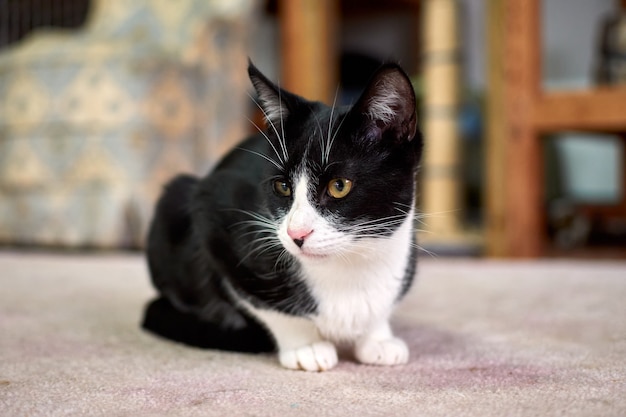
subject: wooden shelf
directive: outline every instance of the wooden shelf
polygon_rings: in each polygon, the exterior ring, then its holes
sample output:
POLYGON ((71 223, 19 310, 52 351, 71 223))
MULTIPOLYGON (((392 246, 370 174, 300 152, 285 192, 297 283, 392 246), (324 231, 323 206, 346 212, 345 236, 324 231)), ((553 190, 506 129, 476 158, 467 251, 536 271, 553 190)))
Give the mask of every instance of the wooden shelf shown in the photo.
POLYGON ((546 132, 569 130, 583 130, 609 132, 624 132, 626 128, 626 86, 610 88, 602 88, 580 91, 548 92, 539 97, 535 104, 533 111, 533 121, 538 131, 546 132))
MULTIPOLYGON (((543 149, 541 139, 545 134, 561 131, 587 131, 617 134, 626 139, 626 87, 598 88, 585 91, 544 91, 541 86, 542 14, 542 0, 489 0, 487 4, 489 13, 489 42, 488 69, 489 73, 486 196, 486 229, 488 254, 492 256, 525 257, 545 256, 549 251, 545 197, 545 177, 543 149)), ((626 197, 610 210, 621 218, 626 218, 626 197)), ((622 163, 622 176, 626 185, 626 163, 622 163)), ((626 150, 621 158, 626 161, 626 150)), ((626 0, 621 2, 626 8, 626 0)))

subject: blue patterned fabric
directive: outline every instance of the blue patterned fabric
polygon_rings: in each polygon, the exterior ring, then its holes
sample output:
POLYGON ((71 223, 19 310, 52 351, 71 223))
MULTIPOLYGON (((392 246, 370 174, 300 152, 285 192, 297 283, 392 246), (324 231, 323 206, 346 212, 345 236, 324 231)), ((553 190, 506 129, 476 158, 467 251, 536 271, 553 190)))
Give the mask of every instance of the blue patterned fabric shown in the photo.
POLYGON ((246 29, 254 8, 252 1, 160 0, 101 0, 93 2, 94 9, 86 28, 80 31, 38 32, 19 44, 0 53, 0 243, 112 248, 141 246, 154 203, 164 182, 177 172, 205 172, 225 150, 242 137, 246 128, 246 29))

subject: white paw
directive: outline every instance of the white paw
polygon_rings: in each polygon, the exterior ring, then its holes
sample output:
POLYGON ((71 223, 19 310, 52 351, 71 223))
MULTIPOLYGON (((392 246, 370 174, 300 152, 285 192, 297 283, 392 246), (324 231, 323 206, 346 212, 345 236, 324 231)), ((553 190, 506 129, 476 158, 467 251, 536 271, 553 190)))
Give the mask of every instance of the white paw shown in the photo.
POLYGON ((358 361, 365 364, 380 365, 398 365, 407 363, 409 358, 409 351, 407 345, 403 340, 396 338, 381 340, 367 339, 358 342, 355 348, 355 355, 358 361))
POLYGON ((334 345, 325 341, 321 341, 295 349, 283 350, 279 352, 279 360, 282 366, 291 369, 301 369, 307 371, 323 371, 331 369, 337 364, 338 360, 336 349, 334 345))

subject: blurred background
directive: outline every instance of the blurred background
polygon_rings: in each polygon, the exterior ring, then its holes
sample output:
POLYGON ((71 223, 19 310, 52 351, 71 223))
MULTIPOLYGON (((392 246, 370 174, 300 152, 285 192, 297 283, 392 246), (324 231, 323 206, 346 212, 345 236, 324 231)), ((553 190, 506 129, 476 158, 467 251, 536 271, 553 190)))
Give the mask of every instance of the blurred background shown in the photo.
POLYGON ((259 120, 246 72, 248 56, 271 80, 310 99, 348 104, 355 100, 374 70, 384 61, 398 61, 412 77, 419 100, 419 114, 427 145, 419 183, 419 206, 424 215, 420 240, 425 250, 434 254, 503 257, 626 257, 626 0, 132 0, 0 0, 0 246, 11 248, 141 250, 155 201, 164 183, 179 171, 204 175, 228 149, 255 130, 249 119, 259 120))

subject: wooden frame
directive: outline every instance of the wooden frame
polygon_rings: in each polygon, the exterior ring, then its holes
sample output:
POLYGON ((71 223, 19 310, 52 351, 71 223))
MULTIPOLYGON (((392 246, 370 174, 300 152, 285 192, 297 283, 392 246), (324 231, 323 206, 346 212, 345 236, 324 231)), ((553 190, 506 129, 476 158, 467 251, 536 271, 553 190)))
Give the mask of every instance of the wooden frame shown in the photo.
POLYGON ((626 132, 626 87, 604 88, 580 92, 547 93, 541 89, 541 0, 488 0, 490 51, 488 61, 489 80, 494 82, 488 92, 488 155, 486 188, 488 253, 494 256, 535 257, 543 255, 546 250, 543 159, 541 137, 546 134, 564 130, 578 130, 621 133, 626 132))
POLYGON ((278 7, 281 36, 281 64, 282 86, 291 91, 309 99, 332 103, 334 92, 338 82, 338 50, 337 41, 339 10, 339 1, 333 0, 278 0, 278 7))

